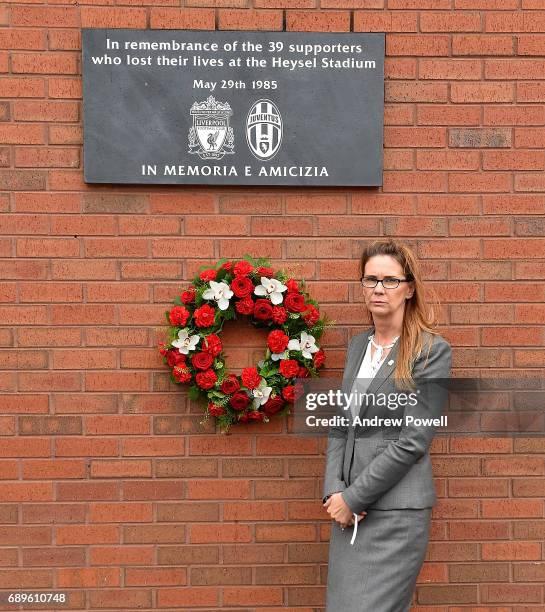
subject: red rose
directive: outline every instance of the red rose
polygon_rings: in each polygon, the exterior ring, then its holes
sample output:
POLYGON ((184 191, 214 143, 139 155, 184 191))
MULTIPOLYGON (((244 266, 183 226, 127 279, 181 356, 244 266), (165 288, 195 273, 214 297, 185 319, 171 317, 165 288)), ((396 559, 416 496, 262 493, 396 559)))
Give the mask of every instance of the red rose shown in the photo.
POLYGON ((215 316, 215 311, 212 307, 207 304, 205 304, 194 311, 194 319, 197 326, 202 328, 209 327, 213 325, 215 316))
POLYGON ((236 297, 243 298, 249 296, 252 292, 254 288, 254 283, 246 276, 235 276, 231 283, 231 288, 233 292, 236 297))
POLYGON ((272 353, 280 353, 284 352, 287 347, 289 341, 289 337, 285 333, 280 330, 275 330, 269 333, 267 340, 268 345, 272 353))
POLYGON ((280 365, 279 370, 282 375, 287 378, 292 378, 297 376, 299 369, 299 365, 297 361, 292 359, 284 359, 280 361, 280 365))
POLYGON ((241 422, 247 422, 249 419, 247 411, 239 414, 239 418, 238 421, 241 422))
POLYGON ((302 294, 294 292, 289 292, 284 299, 284 304, 287 309, 292 312, 303 312, 306 308, 304 298, 302 294))
POLYGON ((203 352, 198 353, 194 354, 191 360, 192 363, 195 368, 201 370, 208 370, 212 365, 214 360, 213 356, 209 353, 203 352))
POLYGON ((217 275, 217 274, 216 270, 212 269, 208 269, 203 271, 199 274, 199 278, 204 281, 208 281, 215 280, 217 275))
POLYGON ((187 290, 181 293, 181 301, 186 304, 193 303, 195 299, 195 288, 192 286, 187 290))
POLYGON ((214 357, 218 356, 222 350, 222 344, 220 338, 215 334, 210 334, 204 338, 202 344, 201 342, 202 350, 207 353, 208 353, 214 357))
POLYGON ((237 263, 234 267, 234 274, 237 276, 247 276, 253 269, 253 268, 247 261, 243 260, 237 263))
POLYGON ((236 376, 232 374, 226 376, 222 382, 220 387, 222 392, 229 395, 234 393, 240 389, 240 385, 238 380, 236 376))
POLYGON ((325 354, 323 350, 319 349, 318 351, 314 353, 313 357, 314 365, 316 369, 322 367, 325 361, 325 354))
POLYGON ((168 350, 166 354, 167 362, 170 367, 174 367, 175 365, 184 364, 186 363, 186 356, 179 352, 178 348, 168 350))
POLYGON ((274 323, 278 324, 282 324, 287 320, 288 316, 286 309, 280 306, 273 306, 272 319, 274 323))
POLYGON ((259 299, 255 301, 254 310, 254 318, 260 320, 266 320, 271 319, 273 310, 271 304, 268 300, 264 299, 259 299))
POLYGON ((236 302, 235 307, 236 311, 240 314, 249 315, 253 314, 254 310, 254 302, 249 296, 243 299, 236 302))
POLYGON ((306 307, 307 312, 303 316, 303 318, 307 324, 308 327, 312 327, 320 318, 319 311, 315 307, 315 306, 311 304, 307 304, 306 307))
POLYGON ((165 343, 162 342, 158 344, 158 349, 160 353, 162 356, 166 356, 168 351, 167 351, 165 343))
POLYGON ((297 375, 298 378, 305 378, 309 377, 309 371, 306 367, 300 366, 297 375))
POLYGON ((210 415, 217 417, 226 414, 226 413, 225 409, 221 406, 216 405, 212 403, 208 403, 208 410, 210 415))
POLYGON ((293 385, 288 385, 282 389, 282 395, 283 397, 287 402, 292 403, 295 401, 295 386, 293 385))
POLYGON ((184 326, 186 323, 190 315, 189 311, 183 306, 174 306, 169 314, 169 318, 171 325, 176 326, 184 326))
POLYGON ((274 274, 272 268, 268 267, 260 266, 257 271, 260 276, 263 276, 268 278, 272 278, 274 274))
POLYGON ((195 378, 197 385, 203 389, 208 389, 212 388, 217 380, 217 376, 213 370, 209 369, 205 371, 196 374, 195 378))
POLYGON ((250 402, 250 399, 247 394, 243 391, 237 391, 229 400, 231 406, 236 410, 244 410, 250 402))
POLYGON ((293 279, 289 279, 286 283, 287 289, 288 287, 288 292, 299 292, 299 287, 297 282, 293 279))
POLYGON ((264 413, 268 415, 273 415, 280 411, 285 404, 284 400, 280 396, 276 396, 272 398, 269 398, 267 402, 261 406, 264 413))
POLYGON ((222 270, 223 269, 229 271, 231 270, 233 263, 229 261, 226 262, 221 265, 222 270))
POLYGON ((255 367, 243 368, 241 377, 243 385, 249 389, 253 389, 257 387, 261 381, 261 377, 255 367))
POLYGON ((252 410, 248 412, 248 419, 250 420, 263 421, 264 414, 261 412, 257 410, 252 410))
POLYGON ((191 372, 187 367, 183 366, 175 366, 172 371, 174 377, 178 382, 183 383, 188 383, 191 379, 191 372))

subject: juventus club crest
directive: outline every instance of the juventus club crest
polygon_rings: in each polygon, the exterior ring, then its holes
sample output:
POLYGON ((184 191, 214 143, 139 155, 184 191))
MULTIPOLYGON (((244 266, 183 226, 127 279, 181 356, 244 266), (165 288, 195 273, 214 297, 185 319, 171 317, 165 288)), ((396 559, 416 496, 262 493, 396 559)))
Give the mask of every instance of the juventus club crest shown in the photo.
POLYGON ((281 147, 283 130, 282 119, 279 111, 276 105, 271 101, 267 99, 260 99, 252 105, 247 116, 246 125, 246 135, 248 145, 252 153, 257 159, 264 160, 271 160, 281 147))
POLYGON ((234 141, 233 130, 229 124, 229 118, 233 112, 228 102, 223 103, 215 100, 214 96, 209 96, 205 102, 194 102, 191 108, 190 113, 193 118, 193 124, 189 131, 188 137, 189 141, 189 153, 198 155, 202 159, 221 159, 225 154, 234 154, 234 141))

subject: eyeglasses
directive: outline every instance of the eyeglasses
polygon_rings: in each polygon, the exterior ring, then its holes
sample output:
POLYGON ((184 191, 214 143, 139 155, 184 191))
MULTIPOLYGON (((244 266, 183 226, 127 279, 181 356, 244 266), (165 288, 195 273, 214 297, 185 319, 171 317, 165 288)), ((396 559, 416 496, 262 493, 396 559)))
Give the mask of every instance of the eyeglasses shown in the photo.
POLYGON ((411 276, 407 279, 400 279, 393 277, 387 277, 380 280, 375 277, 371 276, 365 276, 360 279, 360 281, 363 287, 368 288, 375 288, 380 281, 384 289, 396 289, 401 282, 410 282, 413 280, 411 276))

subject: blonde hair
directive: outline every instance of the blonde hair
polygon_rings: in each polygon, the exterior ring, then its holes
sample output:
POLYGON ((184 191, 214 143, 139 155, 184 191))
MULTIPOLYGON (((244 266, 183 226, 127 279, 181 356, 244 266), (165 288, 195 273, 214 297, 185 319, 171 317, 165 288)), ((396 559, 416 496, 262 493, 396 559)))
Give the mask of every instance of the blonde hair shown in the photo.
MULTIPOLYGON (((365 248, 362 254, 360 264, 362 278, 365 273, 365 266, 369 259, 377 255, 388 255, 395 259, 401 266, 406 277, 414 282, 414 291, 412 297, 406 300, 402 329, 399 340, 398 358, 394 374, 397 387, 414 389, 414 381, 412 377, 412 370, 414 362, 421 352, 424 346, 424 332, 428 332, 426 360, 433 343, 433 335, 438 333, 436 329, 437 323, 435 308, 428 300, 427 291, 424 286, 419 263, 413 251, 407 246, 393 239, 374 241, 365 248)), ((439 303, 435 293, 432 301, 439 303)))

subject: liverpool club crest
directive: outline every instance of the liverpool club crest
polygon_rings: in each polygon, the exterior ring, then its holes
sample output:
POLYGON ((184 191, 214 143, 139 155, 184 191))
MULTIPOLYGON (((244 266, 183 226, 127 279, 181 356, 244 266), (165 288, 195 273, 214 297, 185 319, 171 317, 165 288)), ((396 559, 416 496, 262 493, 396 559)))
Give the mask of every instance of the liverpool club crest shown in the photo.
POLYGON ((217 102, 213 96, 209 96, 205 102, 194 102, 191 108, 190 113, 193 118, 193 124, 189 131, 189 153, 199 155, 201 159, 220 159, 226 154, 234 154, 234 140, 233 131, 229 124, 229 118, 233 112, 228 102, 217 102))

